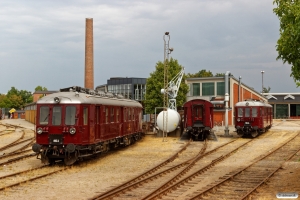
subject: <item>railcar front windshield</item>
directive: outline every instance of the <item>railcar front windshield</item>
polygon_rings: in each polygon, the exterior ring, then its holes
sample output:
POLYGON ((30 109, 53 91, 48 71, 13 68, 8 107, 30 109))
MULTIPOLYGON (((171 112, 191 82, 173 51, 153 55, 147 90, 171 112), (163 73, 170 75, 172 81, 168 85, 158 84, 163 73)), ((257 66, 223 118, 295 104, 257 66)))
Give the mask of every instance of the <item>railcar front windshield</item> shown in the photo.
POLYGON ((258 115, 258 110, 256 107, 252 107, 252 108, 249 107, 245 108, 241 107, 239 108, 238 109, 238 117, 257 117, 258 115))
POLYGON ((76 118, 76 107, 74 106, 66 106, 65 120, 65 124, 68 125, 75 125, 76 121, 75 122, 76 118))
POLYGON ((257 109, 258 108, 254 107, 252 109, 252 117, 257 117, 257 109))
POLYGON ((49 120, 49 115, 50 115, 49 111, 49 107, 47 106, 41 106, 40 109, 40 114, 39 112, 40 116, 39 119, 39 123, 42 125, 47 125, 49 120))
POLYGON ((243 117, 243 108, 238 108, 238 117, 243 117))
POLYGON ((61 125, 61 113, 62 115, 61 107, 59 106, 55 106, 54 108, 53 106, 52 121, 52 125, 61 125))
POLYGON ((250 117, 250 108, 245 108, 245 117, 250 117))

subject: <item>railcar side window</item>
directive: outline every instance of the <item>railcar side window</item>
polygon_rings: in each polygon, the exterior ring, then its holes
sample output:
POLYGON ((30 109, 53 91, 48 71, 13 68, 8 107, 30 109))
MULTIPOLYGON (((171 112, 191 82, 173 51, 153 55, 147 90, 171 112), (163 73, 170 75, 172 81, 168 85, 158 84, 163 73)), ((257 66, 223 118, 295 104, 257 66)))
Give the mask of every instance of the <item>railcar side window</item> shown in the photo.
POLYGON ((88 109, 89 108, 85 107, 83 109, 83 123, 84 125, 88 125, 88 109))
POLYGON ((49 107, 47 106, 44 106, 40 107, 40 116, 39 123, 43 125, 44 125, 48 124, 49 116, 50 115, 49 111, 49 107))
POLYGON ((253 107, 252 110, 252 117, 257 117, 257 108, 253 107))
POLYGON ((110 122, 114 122, 114 108, 111 108, 111 118, 110 122))
POLYGON ((238 117, 243 117, 243 108, 238 108, 238 117))
POLYGON ((105 119, 106 119, 105 123, 108 123, 108 108, 105 108, 105 115, 106 115, 105 119))
POLYGON ((119 122, 119 108, 117 108, 116 111, 116 122, 119 122))
POLYGON ((133 113, 132 114, 133 116, 132 117, 135 122, 135 109, 133 107, 133 113))
POLYGON ((65 120, 65 124, 68 125, 75 125, 75 119, 76 111, 76 107, 74 106, 66 106, 65 120))
POLYGON ((60 107, 56 106, 54 108, 53 106, 52 119, 52 125, 61 125, 61 114, 62 116, 61 107, 59 106, 60 107))
POLYGON ((123 114, 124 116, 124 122, 128 121, 127 120, 127 108, 124 108, 123 114))
POLYGON ((132 120, 131 119, 131 108, 128 108, 128 121, 132 120))

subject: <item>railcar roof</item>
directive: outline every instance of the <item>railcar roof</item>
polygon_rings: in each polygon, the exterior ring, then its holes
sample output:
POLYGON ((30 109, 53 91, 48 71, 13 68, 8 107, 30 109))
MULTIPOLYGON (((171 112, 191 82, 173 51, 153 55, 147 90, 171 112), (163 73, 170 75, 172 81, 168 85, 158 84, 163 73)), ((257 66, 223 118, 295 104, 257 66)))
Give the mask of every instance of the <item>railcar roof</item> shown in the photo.
POLYGON ((123 106, 138 107, 142 108, 142 105, 138 102, 133 100, 127 99, 112 98, 104 96, 98 96, 90 95, 85 93, 65 92, 57 92, 59 93, 54 93, 43 97, 37 101, 37 104, 57 104, 54 100, 55 97, 58 97, 60 100, 59 104, 95 104, 108 105, 123 106))
POLYGON ((269 107, 273 107, 269 104, 264 102, 258 101, 241 101, 243 102, 239 102, 234 105, 237 106, 260 106, 269 107))
POLYGON ((206 104, 212 106, 212 103, 203 99, 195 99, 188 101, 184 103, 183 107, 188 106, 191 104, 193 105, 196 104, 206 104))

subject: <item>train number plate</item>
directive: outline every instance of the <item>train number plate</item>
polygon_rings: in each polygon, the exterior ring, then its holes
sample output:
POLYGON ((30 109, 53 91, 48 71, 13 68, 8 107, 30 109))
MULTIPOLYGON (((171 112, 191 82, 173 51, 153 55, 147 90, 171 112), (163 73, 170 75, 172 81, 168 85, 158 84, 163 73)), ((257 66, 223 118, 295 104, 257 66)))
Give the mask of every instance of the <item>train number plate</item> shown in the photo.
POLYGON ((56 145, 63 144, 63 135, 61 134, 50 134, 49 137, 49 143, 53 145, 56 145))

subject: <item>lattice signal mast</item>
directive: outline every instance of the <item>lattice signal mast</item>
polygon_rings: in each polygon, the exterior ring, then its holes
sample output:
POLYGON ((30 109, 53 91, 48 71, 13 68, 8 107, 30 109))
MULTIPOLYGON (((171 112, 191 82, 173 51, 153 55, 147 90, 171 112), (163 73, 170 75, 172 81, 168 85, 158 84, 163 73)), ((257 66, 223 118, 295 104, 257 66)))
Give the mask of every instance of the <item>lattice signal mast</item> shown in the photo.
MULTIPOLYGON (((165 32, 165 35, 163 36, 164 44, 164 88, 166 88, 168 84, 168 69, 169 55, 173 50, 173 48, 169 48, 169 44, 170 38, 169 32, 165 32)), ((167 137, 167 132, 164 130, 167 130, 168 115, 167 112, 164 112, 163 113, 163 138, 166 137, 167 137)), ((163 109, 167 111, 168 107, 168 95, 167 93, 163 93, 163 109)))

